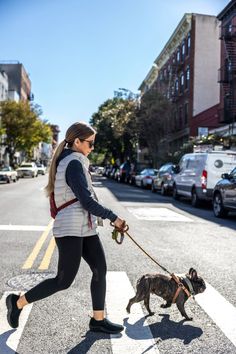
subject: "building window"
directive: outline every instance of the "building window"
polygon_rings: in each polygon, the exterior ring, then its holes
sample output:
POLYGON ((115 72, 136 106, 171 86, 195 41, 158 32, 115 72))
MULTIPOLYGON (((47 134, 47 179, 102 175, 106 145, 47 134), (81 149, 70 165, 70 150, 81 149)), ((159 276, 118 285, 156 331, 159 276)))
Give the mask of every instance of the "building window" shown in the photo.
POLYGON ((190 33, 188 33, 187 39, 186 54, 187 55, 191 54, 190 53, 191 39, 190 33))
POLYGON ((175 93, 177 96, 179 89, 179 81, 180 80, 176 79, 175 84, 175 93))
POLYGON ((188 123, 188 118, 189 104, 187 103, 185 103, 184 108, 184 125, 187 125, 188 123))
POLYGON ((178 49, 176 57, 178 63, 179 61, 180 63, 180 50, 178 49))
POLYGON ((182 73, 180 77, 180 92, 183 93, 184 89, 184 74, 182 73))
POLYGON ((182 60, 184 60, 185 56, 185 41, 183 41, 182 46, 182 60))
POLYGON ((179 129, 182 129, 183 123, 183 109, 181 105, 179 108, 179 129))
POLYGON ((178 118, 177 115, 178 117, 177 110, 174 115, 174 130, 177 130, 178 129, 177 120, 178 122, 178 118))
POLYGON ((185 89, 189 89, 190 83, 190 70, 189 66, 188 66, 185 72, 185 89))

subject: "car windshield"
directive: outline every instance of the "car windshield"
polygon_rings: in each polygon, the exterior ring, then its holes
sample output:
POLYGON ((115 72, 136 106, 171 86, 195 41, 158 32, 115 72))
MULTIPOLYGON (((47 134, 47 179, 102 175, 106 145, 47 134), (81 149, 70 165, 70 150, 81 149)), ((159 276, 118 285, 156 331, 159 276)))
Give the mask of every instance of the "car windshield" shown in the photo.
POLYGON ((0 169, 0 171, 9 171, 11 169, 8 167, 4 167, 0 169))
POLYGON ((30 167, 31 169, 32 165, 33 164, 23 164, 19 167, 30 167))

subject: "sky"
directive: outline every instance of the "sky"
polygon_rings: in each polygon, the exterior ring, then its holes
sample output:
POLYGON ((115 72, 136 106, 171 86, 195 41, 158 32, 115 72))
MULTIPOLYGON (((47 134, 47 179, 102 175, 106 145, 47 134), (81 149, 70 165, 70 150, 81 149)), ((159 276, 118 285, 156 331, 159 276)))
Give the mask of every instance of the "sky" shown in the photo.
POLYGON ((61 132, 58 140, 63 140, 67 128, 76 121, 84 121, 88 122, 92 115, 104 101, 113 97, 115 91, 121 88, 125 88, 135 93, 151 68, 154 61, 161 51, 185 13, 196 13, 216 15, 228 4, 230 0, 95 0, 0 0, 0 61, 18 61, 22 63, 30 77, 34 96, 34 101, 42 107, 43 113, 42 118, 47 119, 50 123, 59 125, 61 132))

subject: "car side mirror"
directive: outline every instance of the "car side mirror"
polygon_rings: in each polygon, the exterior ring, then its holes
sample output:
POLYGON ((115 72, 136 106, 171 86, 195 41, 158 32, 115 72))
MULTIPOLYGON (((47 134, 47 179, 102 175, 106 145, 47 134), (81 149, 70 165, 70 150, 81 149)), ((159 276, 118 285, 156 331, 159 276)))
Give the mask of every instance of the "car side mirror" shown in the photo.
POLYGON ((227 173, 223 173, 221 176, 222 179, 230 179, 230 175, 227 173))

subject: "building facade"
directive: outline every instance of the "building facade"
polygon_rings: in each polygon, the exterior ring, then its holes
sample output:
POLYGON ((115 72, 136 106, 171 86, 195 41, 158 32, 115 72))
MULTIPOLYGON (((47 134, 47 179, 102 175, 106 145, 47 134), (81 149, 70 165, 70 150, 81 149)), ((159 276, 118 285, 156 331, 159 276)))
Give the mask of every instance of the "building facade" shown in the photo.
POLYGON ((24 101, 31 100, 32 96, 31 95, 31 82, 27 73, 22 63, 16 62, 10 63, 0 62, 0 71, 4 71, 7 74, 8 78, 8 84, 9 98, 11 97, 15 97, 19 96, 19 99, 24 101))
POLYGON ((139 88, 143 96, 150 88, 159 90, 172 103, 173 109, 172 119, 168 124, 168 131, 166 132, 169 152, 172 153, 179 149, 190 137, 199 135, 199 128, 206 129, 216 128, 219 124, 218 112, 220 99, 220 89, 218 83, 218 70, 220 63, 219 22, 215 16, 196 14, 185 14, 160 54, 156 59, 151 69, 139 88))
POLYGON ((236 135, 236 129, 235 125, 236 119, 236 0, 232 0, 222 11, 217 17, 219 21, 221 21, 219 36, 221 48, 220 65, 218 72, 218 81, 220 84, 220 95, 219 118, 222 127, 216 130, 224 136, 236 135))

